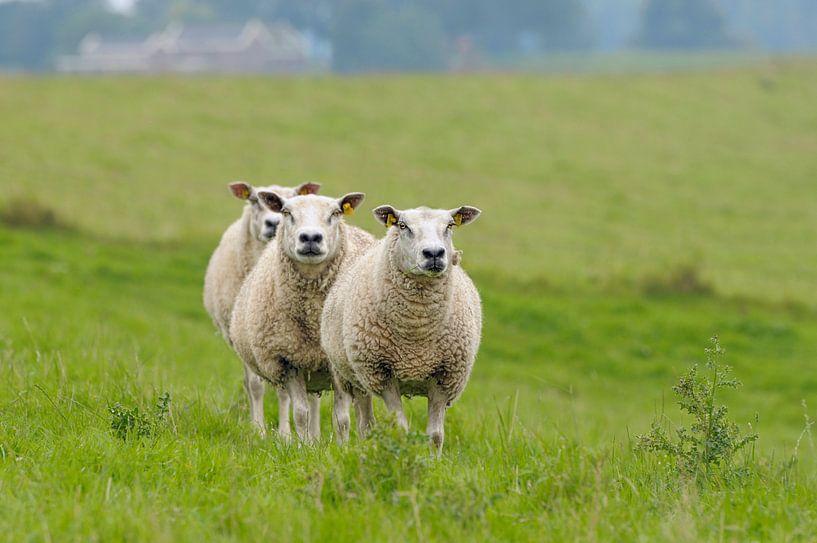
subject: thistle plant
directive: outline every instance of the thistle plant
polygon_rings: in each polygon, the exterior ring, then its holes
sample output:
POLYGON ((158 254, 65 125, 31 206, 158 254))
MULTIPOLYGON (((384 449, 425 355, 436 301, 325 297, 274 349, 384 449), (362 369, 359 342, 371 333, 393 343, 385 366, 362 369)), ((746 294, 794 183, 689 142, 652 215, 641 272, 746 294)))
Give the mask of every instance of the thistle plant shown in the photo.
POLYGON ((725 353, 716 336, 711 339, 712 346, 706 349, 706 362, 704 371, 699 372, 696 364, 672 388, 681 410, 692 416, 695 422, 689 427, 677 427, 674 440, 670 435, 663 420, 653 422, 650 432, 638 437, 637 450, 655 453, 662 453, 673 459, 678 469, 685 474, 694 476, 709 475, 716 469, 727 476, 733 472, 735 454, 758 439, 758 433, 742 435, 737 424, 728 418, 728 407, 717 403, 719 390, 726 388, 736 389, 742 385, 737 379, 730 377, 731 368, 721 363, 725 353))

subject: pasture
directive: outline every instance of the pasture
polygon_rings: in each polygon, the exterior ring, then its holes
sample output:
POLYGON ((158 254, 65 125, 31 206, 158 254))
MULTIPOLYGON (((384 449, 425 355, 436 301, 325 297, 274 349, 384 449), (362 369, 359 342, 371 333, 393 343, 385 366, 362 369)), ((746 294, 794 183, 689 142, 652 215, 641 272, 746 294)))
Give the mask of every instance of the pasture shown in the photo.
MULTIPOLYGON (((0 531, 9 541, 351 540, 809 541, 817 531, 817 452, 808 429, 817 412, 817 64, 791 61, 700 73, 629 76, 381 76, 350 78, 2 78, 0 84, 0 531), (421 435, 403 436, 385 422, 371 439, 340 449, 331 441, 330 398, 323 397, 323 441, 313 448, 260 439, 250 425, 240 362, 219 337, 200 303, 204 267, 223 230, 241 211, 225 185, 236 178, 259 184, 320 181, 324 195, 360 190, 368 197, 350 222, 380 235, 369 209, 386 202, 398 207, 474 205, 484 210, 481 219, 457 232, 455 242, 484 299, 483 344, 468 389, 448 413, 445 454, 434 461, 421 435), (760 437, 735 460, 746 469, 731 480, 690 481, 666 458, 634 450, 638 438, 662 412, 676 424, 687 424, 670 389, 693 362, 702 362, 711 335, 718 334, 742 388, 723 394, 731 418, 760 437), (111 406, 145 415, 149 436, 116 435, 111 406), (167 414, 158 417, 155 405, 165 391, 171 398, 167 414)), ((406 401, 413 430, 424 429, 425 399, 406 401)), ((266 395, 267 422, 276 422, 274 394, 266 395)))

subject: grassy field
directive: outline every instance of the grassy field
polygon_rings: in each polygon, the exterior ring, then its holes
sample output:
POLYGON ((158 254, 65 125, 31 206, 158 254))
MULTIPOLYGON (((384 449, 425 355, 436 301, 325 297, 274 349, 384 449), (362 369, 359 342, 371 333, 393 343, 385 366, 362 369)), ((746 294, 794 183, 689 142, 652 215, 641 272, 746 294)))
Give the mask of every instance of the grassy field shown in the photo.
MULTIPOLYGON (((8 541, 357 540, 809 541, 817 531, 817 453, 805 422, 817 418, 817 185, 817 63, 801 61, 696 74, 578 77, 486 76, 323 79, 116 79, 9 78, 0 80, 0 357, 0 532, 8 541), (448 415, 445 454, 433 461, 421 436, 399 434, 385 423, 373 438, 340 450, 331 440, 328 397, 323 400, 324 443, 308 448, 258 438, 249 423, 239 362, 218 337, 200 303, 204 266, 222 230, 241 210, 224 185, 231 180, 286 183, 317 179, 328 193, 367 191, 366 210, 386 201, 396 206, 476 204, 485 214, 456 235, 465 263, 482 292, 486 317, 483 343, 470 386, 448 415), (670 388, 703 351, 717 332, 743 388, 723 394, 731 418, 760 435, 756 448, 737 459, 746 469, 728 480, 685 478, 667 458, 634 451, 637 439, 663 411, 675 424, 689 424, 676 405, 670 388), (146 412, 152 435, 123 439, 111 430, 111 405, 146 412), (163 392, 171 394, 170 414, 159 421, 152 407, 163 392)), ((407 402, 413 429, 424 428, 425 400, 407 402)), ((362 211, 351 222, 377 232, 374 218, 362 211)), ((269 394, 268 420, 276 421, 276 404, 269 394)))

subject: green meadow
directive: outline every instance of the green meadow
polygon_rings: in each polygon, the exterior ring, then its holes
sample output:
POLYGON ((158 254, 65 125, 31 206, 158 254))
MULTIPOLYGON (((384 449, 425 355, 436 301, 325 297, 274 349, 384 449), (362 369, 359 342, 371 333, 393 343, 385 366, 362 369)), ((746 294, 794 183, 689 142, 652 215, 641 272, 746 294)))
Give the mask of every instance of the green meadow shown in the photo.
MULTIPOLYGON (((810 431, 817 409, 817 63, 801 60, 678 74, 550 76, 491 74, 459 76, 380 76, 345 78, 115 78, 7 77, 0 79, 0 534, 8 541, 447 541, 812 541, 817 530, 817 451, 810 431), (369 209, 386 202, 398 207, 476 205, 484 215, 454 235, 484 301, 483 341, 469 387, 447 414, 445 453, 435 460, 424 441, 425 399, 406 400, 414 434, 396 432, 376 399, 379 426, 372 437, 340 449, 332 439, 329 395, 323 396, 322 443, 308 447, 259 437, 250 424, 240 362, 216 332, 200 301, 204 269, 221 233, 242 209, 225 185, 239 179, 257 184, 320 181, 324 195, 362 190, 368 198, 349 222, 380 234, 369 209), (673 429, 690 425, 671 389, 694 363, 702 364, 712 335, 718 336, 741 387, 718 396, 742 432, 760 436, 726 464, 690 476, 668 455, 645 452, 636 445, 657 419, 673 429), (160 413, 155 404, 169 392, 169 410, 160 413), (116 431, 124 419, 135 431, 116 431)), ((265 402, 270 425, 278 419, 272 391, 265 402)))

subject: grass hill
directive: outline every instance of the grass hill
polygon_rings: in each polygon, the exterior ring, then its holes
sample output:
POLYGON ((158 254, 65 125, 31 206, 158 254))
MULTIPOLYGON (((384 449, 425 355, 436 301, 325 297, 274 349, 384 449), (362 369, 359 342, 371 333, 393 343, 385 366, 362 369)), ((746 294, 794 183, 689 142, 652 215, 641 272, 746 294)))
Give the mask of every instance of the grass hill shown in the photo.
MULTIPOLYGON (((289 79, 153 78, 7 78, 0 81, 0 507, 0 525, 9 540, 394 540, 808 540, 815 530, 815 449, 806 430, 817 405, 817 243, 817 101, 817 68, 806 61, 696 74, 621 76, 543 77, 506 75, 289 79), (249 423, 239 362, 216 334, 200 303, 204 266, 222 231, 241 211, 225 184, 239 178, 258 184, 321 181, 326 194, 363 190, 368 198, 352 223, 380 232, 367 210, 384 202, 399 207, 477 205, 484 216, 455 235, 486 305, 484 339, 470 386, 448 414, 445 457, 432 462, 421 437, 400 435, 384 424, 374 439, 340 450, 330 441, 329 399, 323 401, 324 444, 311 449, 257 438, 249 423), (707 337, 717 332, 744 387, 724 394, 731 418, 761 435, 745 473, 729 481, 696 482, 678 474, 670 460, 634 451, 636 439, 663 412, 677 425, 690 423, 677 409, 671 387, 693 362, 702 360, 707 337), (150 435, 122 439, 110 426, 126 421, 150 435), (155 405, 163 392, 171 394, 170 412, 160 416, 155 405)), ((424 428, 425 400, 407 402, 414 430, 424 428)), ((268 420, 275 421, 275 402, 269 399, 268 420)))

